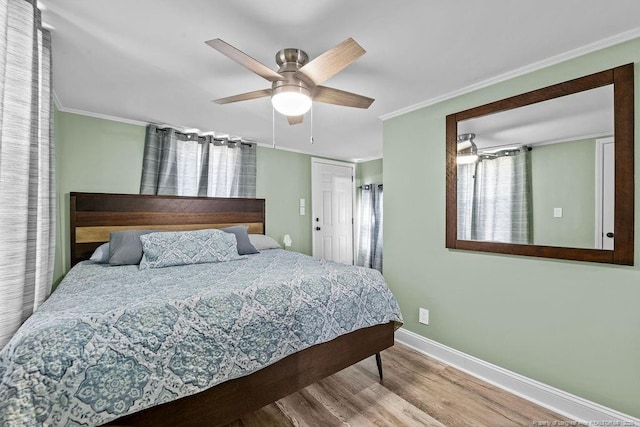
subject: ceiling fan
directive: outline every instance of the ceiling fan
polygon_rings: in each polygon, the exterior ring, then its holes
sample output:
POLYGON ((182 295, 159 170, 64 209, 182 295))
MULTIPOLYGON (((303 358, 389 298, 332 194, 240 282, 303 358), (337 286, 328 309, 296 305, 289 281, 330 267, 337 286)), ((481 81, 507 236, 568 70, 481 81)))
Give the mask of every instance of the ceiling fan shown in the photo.
POLYGON ((286 116, 290 125, 302 123, 304 114, 311 108, 312 101, 366 109, 373 103, 374 99, 353 93, 320 85, 356 60, 366 52, 357 42, 350 37, 309 62, 309 56, 301 49, 288 48, 280 50, 275 57, 279 68, 277 72, 222 40, 218 38, 204 42, 251 71, 272 82, 271 88, 254 91, 214 100, 218 105, 266 97, 270 96, 274 109, 286 116))

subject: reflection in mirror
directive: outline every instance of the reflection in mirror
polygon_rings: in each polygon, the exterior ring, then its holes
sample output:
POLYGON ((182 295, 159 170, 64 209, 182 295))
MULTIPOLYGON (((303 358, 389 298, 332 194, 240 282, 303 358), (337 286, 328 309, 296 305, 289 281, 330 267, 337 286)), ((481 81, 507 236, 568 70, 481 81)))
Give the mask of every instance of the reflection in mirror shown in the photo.
POLYGON ((447 167, 446 248, 630 265, 634 259, 634 64, 628 64, 447 115, 446 120, 447 167))
POLYGON ((458 122, 457 155, 458 182, 457 189, 458 215, 458 239, 584 248, 613 249, 613 237, 606 237, 606 233, 613 233, 613 171, 614 167, 613 148, 614 121, 613 96, 613 84, 526 106, 458 122))

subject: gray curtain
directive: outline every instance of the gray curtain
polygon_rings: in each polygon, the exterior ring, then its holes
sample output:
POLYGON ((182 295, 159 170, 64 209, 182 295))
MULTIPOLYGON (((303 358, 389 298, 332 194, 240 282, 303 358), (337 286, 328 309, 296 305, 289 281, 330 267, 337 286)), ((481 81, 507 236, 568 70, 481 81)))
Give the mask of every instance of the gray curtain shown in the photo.
POLYGON ((254 198, 256 193, 256 144, 215 139, 211 136, 203 136, 182 133, 170 128, 161 129, 153 125, 149 125, 146 131, 145 146, 140 190, 141 194, 221 197, 237 197, 254 198))
POLYGON ((476 162, 469 164, 461 164, 457 165, 457 220, 458 232, 457 236, 459 240, 471 240, 471 227, 473 208, 474 186, 475 182, 474 178, 476 170, 476 162))
POLYGON ((41 27, 40 14, 35 5, 35 0, 0 0, 0 89, 0 349, 4 346, 17 329, 50 294, 53 274, 55 239, 55 215, 54 152, 52 120, 51 73, 51 34, 41 27))
POLYGON ((382 273, 383 255, 383 186, 380 184, 366 184, 361 187, 360 198, 359 226, 358 241, 357 265, 376 269, 382 273))
POLYGON ((473 240, 515 243, 532 243, 532 213, 530 152, 526 147, 518 150, 511 150, 509 155, 500 156, 494 159, 485 159, 474 164, 458 166, 458 235, 473 240))

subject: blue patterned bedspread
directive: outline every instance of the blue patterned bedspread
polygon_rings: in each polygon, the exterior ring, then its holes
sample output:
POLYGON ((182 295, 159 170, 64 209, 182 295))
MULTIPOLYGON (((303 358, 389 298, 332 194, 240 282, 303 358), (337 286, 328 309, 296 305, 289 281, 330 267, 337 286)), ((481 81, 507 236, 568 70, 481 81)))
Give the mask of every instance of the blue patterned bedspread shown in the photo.
POLYGON ((28 319, 12 339, 0 352, 0 426, 57 425, 62 426, 99 425, 129 413, 195 393, 224 381, 249 374, 300 350, 358 329, 393 321, 400 325, 401 315, 396 301, 378 271, 319 260, 297 253, 276 249, 229 262, 140 270, 135 266, 113 267, 85 262, 73 268, 50 298, 28 319))

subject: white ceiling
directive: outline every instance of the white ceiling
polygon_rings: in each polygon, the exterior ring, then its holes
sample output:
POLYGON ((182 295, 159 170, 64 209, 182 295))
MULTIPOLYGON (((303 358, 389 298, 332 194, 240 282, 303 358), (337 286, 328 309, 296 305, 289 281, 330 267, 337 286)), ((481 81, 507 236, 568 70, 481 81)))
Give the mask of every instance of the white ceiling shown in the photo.
POLYGON ((404 0, 395 2, 378 0, 260 0, 43 0, 43 20, 53 27, 53 82, 57 100, 64 111, 81 111, 127 119, 230 134, 269 144, 272 140, 272 111, 269 98, 224 105, 212 104, 212 99, 269 87, 269 83, 203 43, 217 36, 276 70, 274 54, 284 47, 301 48, 313 58, 351 36, 368 51, 363 57, 324 84, 377 99, 368 110, 313 103, 315 145, 309 144, 310 122, 308 115, 303 125, 289 126, 283 116, 276 115, 275 139, 278 147, 319 155, 356 161, 382 157, 382 116, 428 100, 435 99, 535 63, 599 42, 640 35, 640 2, 636 0, 474 0, 404 0))
POLYGON ((488 152, 524 145, 541 145, 614 135, 614 97, 612 84, 602 87, 526 106, 458 122, 458 134, 473 133, 475 137, 474 141, 479 151, 488 152))

